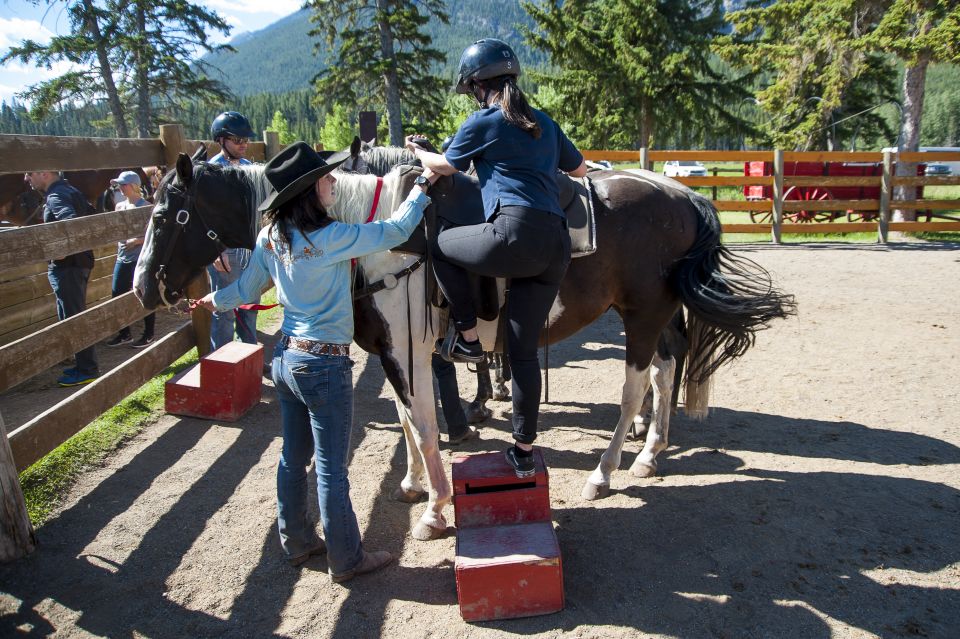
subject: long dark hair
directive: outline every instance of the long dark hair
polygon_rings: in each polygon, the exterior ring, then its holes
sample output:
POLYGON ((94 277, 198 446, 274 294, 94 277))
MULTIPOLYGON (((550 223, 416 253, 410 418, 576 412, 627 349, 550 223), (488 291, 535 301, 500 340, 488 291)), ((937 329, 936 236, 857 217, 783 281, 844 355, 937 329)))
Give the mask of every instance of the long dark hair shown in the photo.
POLYGON ((269 210, 266 215, 267 221, 275 226, 278 232, 278 239, 285 245, 288 252, 292 251, 292 234, 294 229, 298 231, 310 245, 314 246, 306 234, 327 225, 332 221, 318 198, 315 187, 312 183, 302 194, 286 202, 276 209, 269 210))
POLYGON ((489 91, 495 92, 505 120, 530 134, 534 139, 538 139, 541 135, 541 128, 524 94, 516 84, 516 78, 510 74, 476 82, 485 94, 489 91))

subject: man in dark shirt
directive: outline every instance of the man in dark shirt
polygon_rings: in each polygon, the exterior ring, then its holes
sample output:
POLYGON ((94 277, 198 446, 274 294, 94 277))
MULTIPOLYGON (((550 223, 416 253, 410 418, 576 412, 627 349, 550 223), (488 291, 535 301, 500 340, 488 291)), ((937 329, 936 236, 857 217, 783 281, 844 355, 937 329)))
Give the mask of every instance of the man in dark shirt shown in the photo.
MULTIPOLYGON (((58 320, 63 320, 84 311, 87 285, 94 262, 93 252, 89 250, 51 261, 48 266, 48 278, 56 299, 58 320)), ((59 172, 40 171, 27 173, 26 178, 34 189, 45 194, 44 223, 56 222, 81 216, 86 212, 87 202, 83 195, 60 176, 59 172)), ((94 345, 75 353, 76 366, 65 370, 58 380, 59 385, 65 387, 88 384, 100 376, 94 345)))

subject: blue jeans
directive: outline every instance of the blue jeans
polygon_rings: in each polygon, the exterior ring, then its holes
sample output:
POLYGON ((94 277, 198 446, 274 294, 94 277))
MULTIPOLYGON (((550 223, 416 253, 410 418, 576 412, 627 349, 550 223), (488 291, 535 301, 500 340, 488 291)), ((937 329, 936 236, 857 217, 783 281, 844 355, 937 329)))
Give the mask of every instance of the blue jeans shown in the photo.
MULTIPOLYGON (((91 269, 72 266, 57 266, 51 264, 48 268, 48 279, 56 299, 57 316, 60 321, 84 311, 87 287, 91 269)), ((78 351, 75 355, 76 368, 79 373, 86 375, 99 375, 99 368, 94 345, 78 351)))
POLYGON ((315 542, 315 529, 308 516, 307 466, 315 455, 319 511, 327 547, 329 569, 335 575, 352 569, 363 559, 359 529, 349 493, 348 464, 353 409, 352 362, 348 357, 314 355, 286 348, 284 339, 275 348, 272 374, 280 404, 283 435, 283 446, 277 474, 278 522, 281 544, 287 556, 294 557, 307 552, 315 542))
MULTIPOLYGON (((115 264, 115 268, 113 274, 111 296, 116 297, 132 290, 136 261, 130 262, 125 262, 118 259, 115 264)), ((143 336, 153 339, 155 330, 155 312, 144 317, 144 327, 143 336)), ((118 334, 128 337, 130 336, 130 326, 121 328, 118 334)))
MULTIPOLYGON (((211 332, 211 350, 215 350, 234 340, 234 328, 242 343, 257 344, 256 331, 257 311, 231 309, 226 311, 212 313, 211 332)), ((219 272, 212 265, 207 268, 211 284, 211 291, 216 291, 226 287, 239 279, 246 265, 246 261, 241 259, 244 254, 245 249, 229 249, 224 252, 228 257, 230 272, 219 272)))
POLYGON ((456 368, 454 364, 443 359, 440 355, 435 353, 432 357, 432 368, 437 380, 441 406, 447 428, 447 433, 452 439, 461 436, 468 428, 467 418, 460 401, 459 390, 456 373, 456 368))

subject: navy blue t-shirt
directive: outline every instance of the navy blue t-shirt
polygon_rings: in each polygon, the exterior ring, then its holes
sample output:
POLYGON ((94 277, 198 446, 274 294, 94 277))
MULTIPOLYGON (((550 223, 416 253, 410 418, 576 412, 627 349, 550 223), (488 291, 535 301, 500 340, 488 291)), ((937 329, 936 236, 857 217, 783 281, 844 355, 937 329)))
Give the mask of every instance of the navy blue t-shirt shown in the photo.
POLYGON ((507 122, 498 106, 479 110, 470 115, 455 135, 445 154, 447 161, 460 171, 466 171, 473 160, 481 188, 486 218, 490 218, 501 206, 518 205, 543 210, 562 216, 558 198, 557 170, 572 171, 579 167, 584 158, 554 121, 540 110, 532 110, 543 131, 538 138, 507 122))

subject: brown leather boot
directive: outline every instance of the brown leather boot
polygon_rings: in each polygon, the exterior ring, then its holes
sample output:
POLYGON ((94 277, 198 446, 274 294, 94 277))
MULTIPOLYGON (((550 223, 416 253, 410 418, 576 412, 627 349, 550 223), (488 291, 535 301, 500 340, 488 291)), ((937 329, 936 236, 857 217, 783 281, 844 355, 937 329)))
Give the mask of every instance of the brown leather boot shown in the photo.
POLYGON ((364 551, 361 561, 352 569, 339 574, 330 573, 331 580, 335 583, 340 583, 349 580, 355 576, 376 571, 392 562, 394 558, 388 551, 374 551, 370 552, 364 551))

